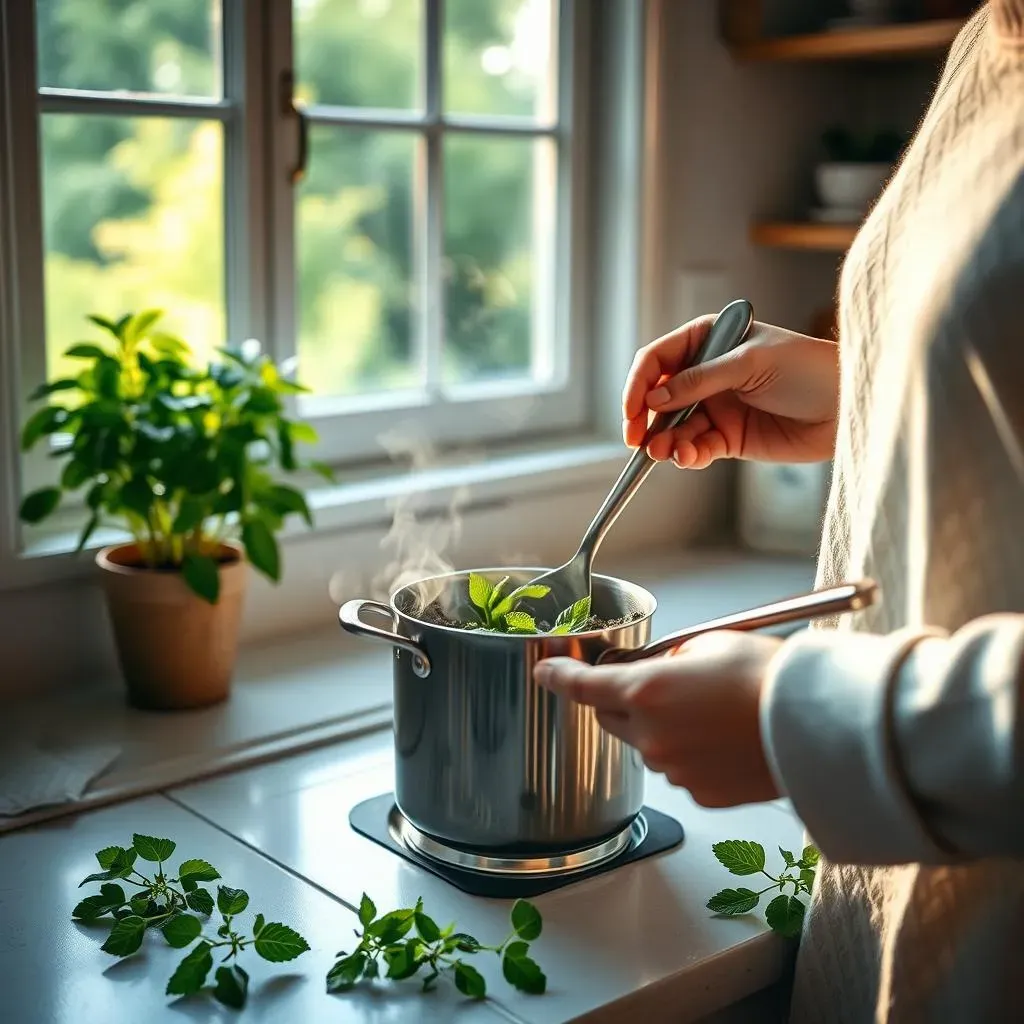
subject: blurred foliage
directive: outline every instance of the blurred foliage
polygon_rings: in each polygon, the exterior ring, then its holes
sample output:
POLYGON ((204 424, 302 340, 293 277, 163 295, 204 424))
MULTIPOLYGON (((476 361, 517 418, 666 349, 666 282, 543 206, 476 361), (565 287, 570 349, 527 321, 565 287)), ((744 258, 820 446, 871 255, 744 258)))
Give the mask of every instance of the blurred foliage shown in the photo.
MULTIPOLYGON (((168 328, 192 339, 198 357, 204 358, 225 341, 222 129, 218 122, 183 119, 52 114, 43 117, 48 361, 52 377, 71 371, 59 354, 73 340, 84 309, 126 310, 155 306, 168 310, 168 328)), ((421 313, 416 277, 423 222, 416 195, 423 164, 422 142, 416 133, 313 125, 309 172, 299 191, 296 219, 299 352, 302 376, 321 394, 340 394, 414 383, 419 371, 417 348, 421 313)), ((529 372, 533 291, 534 175, 540 141, 461 135, 444 145, 445 376, 459 380, 529 372)), ((37 0, 41 86, 213 98, 220 97, 220 15, 217 0, 37 0)), ((309 103, 400 109, 420 107, 422 0, 295 0, 295 37, 299 98, 309 103)), ((443 54, 446 106, 452 111, 522 116, 545 111, 550 0, 448 0, 443 54)))

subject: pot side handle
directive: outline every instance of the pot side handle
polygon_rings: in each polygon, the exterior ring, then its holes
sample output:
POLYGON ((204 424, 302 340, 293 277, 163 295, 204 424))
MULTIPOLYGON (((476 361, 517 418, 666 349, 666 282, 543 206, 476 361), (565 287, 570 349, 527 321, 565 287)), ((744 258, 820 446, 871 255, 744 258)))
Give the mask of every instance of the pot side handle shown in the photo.
POLYGON ((723 630, 752 631, 782 624, 798 622, 864 609, 876 603, 880 595, 879 588, 873 580, 867 579, 817 591, 713 619, 667 635, 642 647, 634 649, 609 648, 597 660, 597 664, 634 662, 665 653, 702 634, 723 630))
POLYGON ((394 614, 390 607, 380 602, 368 600, 351 600, 342 605, 339 611, 339 623, 344 630, 354 635, 377 640, 383 640, 392 645, 408 651, 412 656, 412 665, 414 673, 421 678, 429 676, 431 669, 430 658, 424 649, 415 641, 401 635, 394 629, 394 614), (391 631, 370 625, 363 621, 362 614, 364 610, 370 610, 389 619, 393 625, 391 631))

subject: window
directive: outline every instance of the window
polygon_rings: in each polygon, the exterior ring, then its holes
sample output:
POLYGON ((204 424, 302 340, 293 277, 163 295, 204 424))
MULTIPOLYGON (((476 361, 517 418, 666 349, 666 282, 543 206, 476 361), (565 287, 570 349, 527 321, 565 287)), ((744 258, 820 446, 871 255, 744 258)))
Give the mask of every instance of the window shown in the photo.
MULTIPOLYGON (((296 358, 299 377, 314 393, 300 399, 300 413, 316 420, 325 457, 337 461, 384 457, 381 439, 395 429, 443 443, 493 441, 577 429, 587 420, 585 327, 577 316, 587 275, 570 271, 588 252, 578 184, 587 167, 574 56, 585 43, 587 28, 570 0, 104 0, 2 0, 10 137, 25 143, 11 149, 9 194, 18 197, 10 230, 22 391, 63 370, 60 353, 81 336, 89 311, 113 317, 145 306, 157 306, 200 355, 256 335, 277 359, 296 358), (10 102, 34 91, 37 105, 10 102)), ((29 481, 45 469, 28 466, 29 481)))

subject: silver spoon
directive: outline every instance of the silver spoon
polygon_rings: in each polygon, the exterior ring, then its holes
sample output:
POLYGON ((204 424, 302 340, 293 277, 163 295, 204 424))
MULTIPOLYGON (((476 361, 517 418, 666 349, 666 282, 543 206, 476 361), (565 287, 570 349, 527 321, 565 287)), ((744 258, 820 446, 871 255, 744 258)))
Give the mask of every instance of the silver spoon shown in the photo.
MULTIPOLYGON (((646 448, 653 437, 686 421, 698 407, 698 402, 683 409, 656 415, 642 443, 635 451, 586 531, 581 544, 574 556, 564 565, 532 580, 531 585, 542 584, 550 588, 546 597, 531 600, 531 608, 538 622, 545 621, 552 625, 557 614, 590 595, 592 563, 598 549, 608 531, 657 463, 648 454, 646 448)), ((739 299, 729 304, 720 312, 691 365, 720 357, 740 344, 746 337, 753 321, 753 307, 747 300, 739 299)))

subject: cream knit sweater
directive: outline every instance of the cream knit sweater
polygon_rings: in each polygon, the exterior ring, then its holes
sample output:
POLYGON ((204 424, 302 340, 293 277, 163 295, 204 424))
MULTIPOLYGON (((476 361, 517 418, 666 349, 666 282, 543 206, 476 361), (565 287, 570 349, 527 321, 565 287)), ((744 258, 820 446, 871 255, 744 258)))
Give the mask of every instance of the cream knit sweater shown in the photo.
POLYGON ((763 731, 775 775, 825 857, 798 956, 792 1011, 793 1024, 943 1023, 978 1024, 1024 1021, 1024 0, 993 0, 961 33, 915 141, 855 243, 844 268, 840 299, 841 414, 819 571, 820 584, 871 575, 881 584, 884 604, 829 628, 809 630, 786 641, 772 667, 762 706, 763 731))

